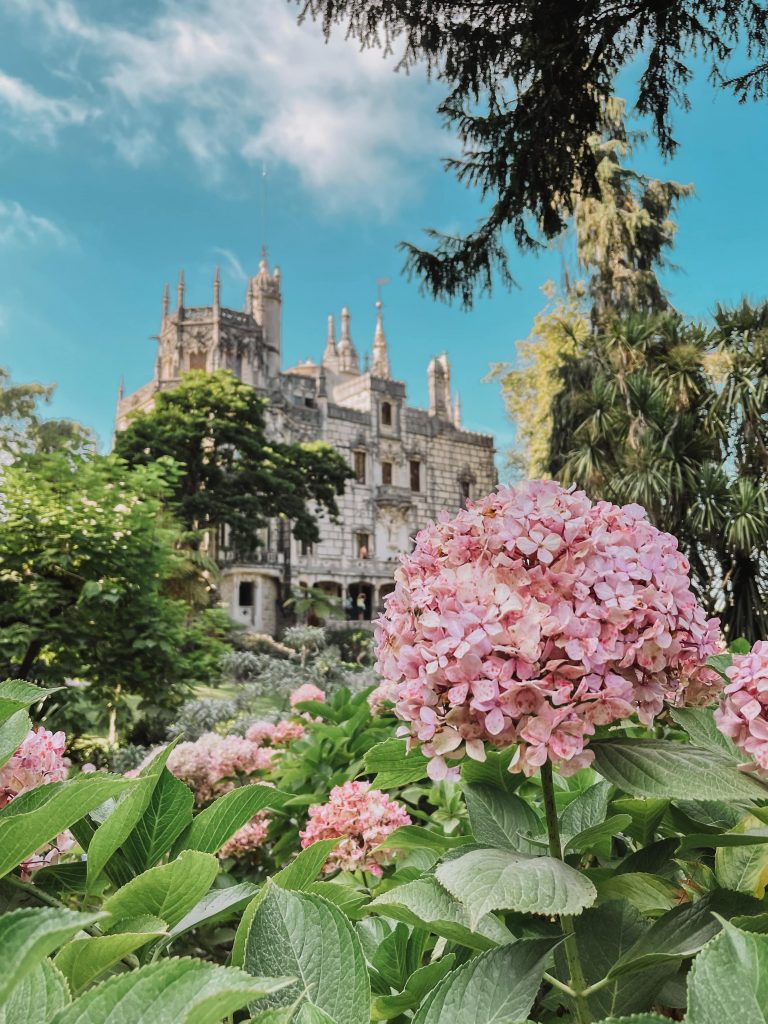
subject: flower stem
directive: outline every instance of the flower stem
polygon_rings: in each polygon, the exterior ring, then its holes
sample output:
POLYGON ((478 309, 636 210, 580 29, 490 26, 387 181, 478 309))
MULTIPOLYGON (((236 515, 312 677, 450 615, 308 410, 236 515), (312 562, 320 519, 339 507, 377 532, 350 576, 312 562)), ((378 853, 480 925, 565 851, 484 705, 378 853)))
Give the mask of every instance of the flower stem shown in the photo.
MULTIPOLYGON (((559 920, 564 939, 563 946, 569 973, 569 984, 573 992, 573 1001, 578 1024, 592 1024, 593 1018, 586 995, 587 986, 579 954, 572 915, 560 915, 559 920)), ((551 763, 547 759, 542 766, 540 772, 550 854, 554 859, 563 860, 563 854, 555 798, 551 763)))

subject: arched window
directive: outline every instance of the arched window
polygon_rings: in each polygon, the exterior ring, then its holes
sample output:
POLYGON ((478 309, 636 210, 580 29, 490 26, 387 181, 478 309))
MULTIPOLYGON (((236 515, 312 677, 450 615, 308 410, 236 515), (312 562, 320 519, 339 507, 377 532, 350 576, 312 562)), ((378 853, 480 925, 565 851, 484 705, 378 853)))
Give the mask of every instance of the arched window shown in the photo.
POLYGON ((392 406, 390 402, 386 401, 381 404, 381 421, 383 426, 392 426, 392 406))

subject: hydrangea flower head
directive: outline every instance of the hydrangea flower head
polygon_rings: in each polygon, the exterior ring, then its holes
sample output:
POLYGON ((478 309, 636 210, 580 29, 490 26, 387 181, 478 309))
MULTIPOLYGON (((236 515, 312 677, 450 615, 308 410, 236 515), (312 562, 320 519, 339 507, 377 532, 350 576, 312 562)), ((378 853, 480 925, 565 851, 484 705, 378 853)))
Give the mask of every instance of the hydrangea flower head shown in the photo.
POLYGON ((323 690, 311 683, 306 683, 298 687, 290 696, 290 705, 292 709, 298 704, 305 701, 314 701, 324 703, 327 698, 323 690))
MULTIPOLYGON (((41 727, 29 731, 19 747, 12 756, 0 769, 0 808, 4 807, 21 794, 42 785, 67 779, 68 766, 64 758, 66 739, 64 732, 53 733, 41 727)), ((39 849, 20 865, 21 875, 24 880, 41 867, 58 862, 60 855, 76 845, 69 831, 65 831, 39 849)))
POLYGON ((326 804, 310 806, 307 827, 300 833, 302 849, 320 840, 335 838, 340 840, 331 853, 324 868, 326 874, 338 869, 353 871, 363 869, 378 877, 382 875, 382 866, 391 860, 392 852, 375 850, 393 830, 401 826, 411 824, 411 818, 397 802, 391 801, 383 791, 370 789, 368 782, 349 781, 333 789, 326 804))
POLYGON ((246 732, 246 739, 254 744, 275 747, 285 746, 304 737, 306 730, 300 722, 285 719, 274 722, 269 722, 265 720, 258 720, 251 725, 246 732))
POLYGON ((267 836, 270 819, 269 812, 260 810, 253 818, 230 837, 217 854, 221 860, 230 857, 241 860, 253 858, 263 845, 267 836))
POLYGON ((720 731, 733 740, 737 747, 754 761, 760 774, 768 777, 768 641, 757 641, 747 655, 733 655, 732 664, 726 671, 730 681, 726 686, 720 707, 715 711, 715 719, 720 731))
POLYGON ((10 759, 0 769, 0 808, 4 807, 17 795, 28 790, 47 783, 64 780, 67 776, 68 768, 64 760, 66 738, 63 732, 53 733, 42 727, 30 731, 10 759))
POLYGON ((685 677, 719 647, 717 620, 708 621, 690 589, 689 566, 674 538, 650 525, 641 506, 591 502, 582 491, 566 490, 553 481, 532 481, 501 488, 451 517, 446 514, 418 534, 414 551, 403 560, 376 631, 378 668, 385 681, 397 685, 396 714, 409 725, 405 731, 430 759, 430 777, 443 779, 450 771, 447 761, 467 755, 482 761, 486 742, 499 747, 518 743, 511 769, 533 774, 548 759, 568 775, 589 764, 594 756, 585 746, 597 727, 634 715, 649 724, 662 708, 665 695, 683 686, 685 677))
POLYGON ((271 769, 274 752, 270 749, 258 746, 245 738, 233 735, 221 736, 214 733, 205 733, 197 741, 178 744, 169 756, 167 766, 170 771, 194 790, 197 804, 202 804, 234 788, 238 778, 271 769))

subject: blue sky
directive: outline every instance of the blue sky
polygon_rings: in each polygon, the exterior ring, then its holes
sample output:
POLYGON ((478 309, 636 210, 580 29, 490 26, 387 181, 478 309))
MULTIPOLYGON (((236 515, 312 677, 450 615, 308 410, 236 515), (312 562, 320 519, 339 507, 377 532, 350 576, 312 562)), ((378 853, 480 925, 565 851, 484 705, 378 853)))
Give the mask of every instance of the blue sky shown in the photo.
MULTIPOLYGON (((339 38, 326 47, 312 24, 299 29, 285 0, 171 0, 126 4, 117 0, 3 0, 0 22, 0 360, 17 378, 58 384, 52 412, 82 420, 109 441, 119 378, 131 391, 151 375, 163 284, 185 267, 188 304, 209 303, 214 266, 221 263, 223 302, 239 309, 244 301, 244 272, 255 272, 264 235, 284 281, 284 364, 322 353, 326 315, 350 306, 354 341, 363 351, 373 339, 377 277, 391 278, 385 292, 385 320, 394 374, 407 382, 412 403, 426 404, 426 362, 437 352, 448 351, 468 428, 493 432, 501 449, 512 440, 496 385, 480 383, 491 362, 514 359, 514 340, 525 336, 543 301, 539 286, 562 273, 562 251, 513 255, 511 265, 521 288, 481 301, 472 312, 432 302, 401 275, 400 239, 420 241, 422 227, 467 231, 478 214, 477 199, 442 170, 440 159, 454 144, 432 113, 441 91, 418 74, 393 74, 392 63, 339 38), (261 162, 268 168, 266 229, 261 216, 261 162)), ((701 74, 692 88, 693 112, 675 117, 681 153, 667 165, 650 148, 634 160, 639 170, 695 184, 697 196, 681 207, 675 261, 683 268, 665 279, 675 306, 692 316, 706 316, 716 302, 765 297, 768 290, 766 174, 768 105, 743 107, 711 89, 701 74)))

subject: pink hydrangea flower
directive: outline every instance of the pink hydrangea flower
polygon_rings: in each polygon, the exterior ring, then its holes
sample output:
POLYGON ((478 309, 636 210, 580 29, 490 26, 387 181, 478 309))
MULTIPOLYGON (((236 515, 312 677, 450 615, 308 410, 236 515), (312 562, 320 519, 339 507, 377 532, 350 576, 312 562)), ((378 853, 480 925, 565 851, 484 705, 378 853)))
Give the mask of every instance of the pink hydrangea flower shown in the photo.
POLYGON ((721 704, 715 712, 715 720, 721 732, 732 739, 739 749, 753 760, 759 773, 768 777, 768 641, 757 641, 749 653, 744 655, 733 654, 732 665, 725 671, 731 681, 726 685, 721 704))
POLYGON ((314 701, 324 703, 326 699, 324 691, 309 682, 298 687, 290 696, 290 705, 292 709, 299 703, 306 701, 314 701))
POLYGON ((266 744, 273 747, 285 746, 304 737, 306 728, 299 722, 286 719, 273 723, 262 720, 253 723, 246 732, 246 739, 258 745, 266 744))
POLYGON ((310 806, 307 827, 300 833, 302 849, 320 840, 332 838, 340 839, 325 865, 324 872, 329 873, 337 869, 353 871, 363 869, 378 877, 382 875, 382 865, 390 861, 393 852, 375 850, 395 828, 411 823, 411 818, 397 802, 390 800, 384 792, 370 789, 367 782, 350 781, 333 788, 326 804, 310 806))
POLYGON ((233 857, 237 859, 252 859, 265 842, 271 817, 267 811, 260 811, 251 820, 234 834, 224 845, 218 853, 219 858, 224 859, 228 857, 233 857))
POLYGON ((5 807, 17 794, 47 783, 65 780, 69 771, 64 759, 66 740, 64 732, 53 733, 42 727, 30 731, 10 759, 0 769, 0 808, 5 807))
POLYGON ((272 766, 274 751, 258 746, 245 738, 237 736, 223 736, 213 733, 205 733, 197 741, 178 744, 170 754, 167 764, 169 770, 194 790, 197 804, 203 804, 215 797, 235 788, 238 778, 262 771, 268 771, 272 766))
POLYGON ((393 706, 397 698, 397 688, 390 683, 384 682, 375 688, 368 696, 367 701, 371 715, 375 717, 382 715, 385 711, 393 706))
MULTIPOLYGON (((0 769, 0 808, 4 807, 21 794, 42 785, 65 780, 69 771, 64 756, 66 738, 63 732, 53 733, 41 727, 29 731, 22 743, 9 760, 0 769)), ((21 874, 24 879, 46 864, 56 863, 62 853, 74 846, 74 840, 69 832, 65 831, 40 849, 20 865, 21 874)))
POLYGON ((552 481, 534 481, 500 489, 450 518, 447 514, 418 534, 414 551, 403 560, 376 631, 378 670, 397 690, 396 714, 408 724, 407 734, 430 758, 430 777, 444 779, 450 771, 447 761, 467 755, 482 761, 485 742, 499 747, 518 743, 511 769, 533 774, 548 758, 568 775, 591 763, 593 756, 586 746, 596 727, 636 715, 648 725, 662 708, 665 697, 682 687, 691 670, 719 648, 718 620, 707 620, 690 589, 689 566, 674 538, 650 525, 641 506, 590 502, 583 492, 565 489, 552 481))

